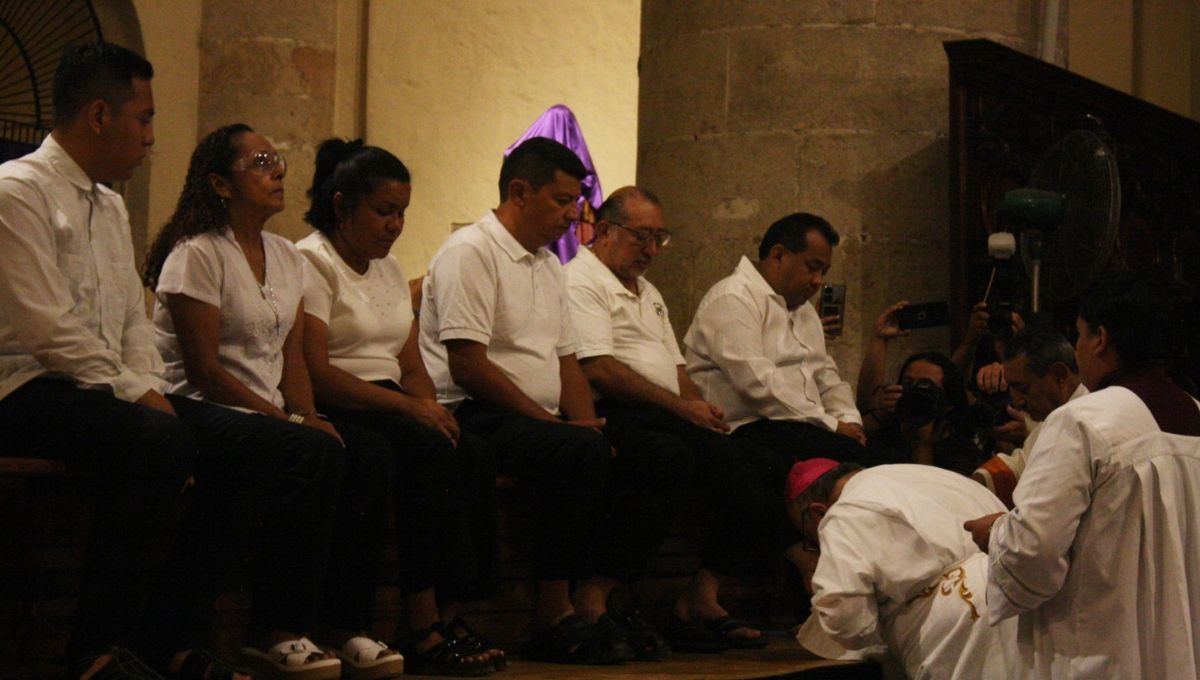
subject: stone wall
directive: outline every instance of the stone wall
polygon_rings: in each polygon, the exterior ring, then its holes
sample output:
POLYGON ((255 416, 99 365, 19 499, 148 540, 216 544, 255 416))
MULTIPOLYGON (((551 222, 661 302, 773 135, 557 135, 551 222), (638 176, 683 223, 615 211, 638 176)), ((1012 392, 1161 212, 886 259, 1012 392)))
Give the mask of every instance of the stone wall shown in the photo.
POLYGON ((244 122, 271 140, 287 158, 286 210, 269 221, 266 228, 295 240, 311 231, 301 220, 308 203, 304 195, 312 179, 314 151, 320 141, 332 135, 334 127, 338 13, 337 0, 204 0, 200 38, 200 86, 198 124, 198 138, 225 124, 244 122))
MULTIPOLYGON (((983 37, 1029 52, 1034 48, 1036 5, 1035 0, 792 2, 785 0, 644 0, 641 51, 638 182, 663 198, 669 223, 678 235, 649 274, 665 295, 681 337, 702 295, 716 281, 729 273, 743 253, 754 259, 760 234, 779 216, 802 210, 826 216, 843 236, 827 280, 848 285, 845 334, 829 345, 847 380, 856 380, 860 354, 878 313, 891 302, 945 300, 948 290, 947 64, 942 41, 983 37)), ((896 344, 889 358, 891 367, 915 349, 949 349, 948 330, 923 330, 896 344)))

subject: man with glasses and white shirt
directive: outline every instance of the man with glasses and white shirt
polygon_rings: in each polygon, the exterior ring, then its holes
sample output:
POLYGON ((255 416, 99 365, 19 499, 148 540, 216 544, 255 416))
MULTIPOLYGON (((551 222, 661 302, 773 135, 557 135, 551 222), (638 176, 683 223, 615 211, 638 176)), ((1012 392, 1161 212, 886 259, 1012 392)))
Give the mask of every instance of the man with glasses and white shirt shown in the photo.
MULTIPOLYGON (((704 400, 687 375, 664 299, 644 274, 670 240, 660 200, 647 189, 630 186, 614 191, 596 212, 596 240, 566 266, 570 312, 581 342, 577 354, 597 400, 597 413, 608 420, 604 432, 626 459, 646 465, 669 465, 674 469, 673 480, 686 481, 694 472, 712 517, 712 534, 701 555, 704 566, 675 605, 676 624, 666 632, 672 647, 681 652, 716 652, 728 647, 761 648, 767 640, 743 621, 730 617, 717 600, 721 574, 754 575, 781 546, 765 547, 757 534, 778 518, 778 507, 769 494, 756 493, 748 460, 760 460, 769 454, 743 452, 729 436, 722 409, 704 400)), ((666 523, 681 505, 688 484, 673 483, 648 496, 655 501, 645 508, 617 502, 618 513, 645 526, 647 542, 658 543, 666 523)), ((646 627, 635 617, 623 622, 635 641, 634 649, 647 654, 661 643, 655 634, 638 635, 646 627)))

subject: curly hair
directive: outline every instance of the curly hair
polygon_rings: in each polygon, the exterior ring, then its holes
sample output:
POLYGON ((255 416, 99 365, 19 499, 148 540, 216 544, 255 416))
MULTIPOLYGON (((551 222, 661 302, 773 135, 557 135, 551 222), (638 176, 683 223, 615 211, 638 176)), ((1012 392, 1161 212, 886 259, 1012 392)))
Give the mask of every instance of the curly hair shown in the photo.
POLYGON ((212 173, 228 178, 239 151, 237 142, 240 136, 254 131, 249 125, 237 123, 219 128, 202 139, 192 154, 184 186, 173 215, 162 228, 148 251, 142 273, 143 284, 155 290, 164 262, 171 251, 179 242, 196 235, 221 228, 229 223, 228 208, 214 190, 209 179, 212 173))
POLYGON ((386 180, 411 183, 411 175, 405 164, 387 150, 373 146, 365 146, 362 139, 347 141, 332 137, 321 143, 317 150, 313 182, 307 193, 311 205, 303 220, 330 237, 336 231, 339 220, 333 199, 336 194, 341 193, 343 210, 353 211, 364 198, 371 194, 380 182, 386 180))

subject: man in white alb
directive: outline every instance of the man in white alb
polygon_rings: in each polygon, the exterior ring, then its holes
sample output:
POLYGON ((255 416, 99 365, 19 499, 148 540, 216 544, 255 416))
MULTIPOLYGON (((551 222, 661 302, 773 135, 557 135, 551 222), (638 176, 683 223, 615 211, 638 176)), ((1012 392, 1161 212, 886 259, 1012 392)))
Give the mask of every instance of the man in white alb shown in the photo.
POLYGON ((1013 510, 966 521, 964 527, 989 554, 988 608, 993 623, 1017 616, 1023 676, 1045 678, 1192 678, 1200 676, 1200 464, 1200 404, 1170 380, 1164 366, 1172 351, 1173 314, 1164 291, 1146 280, 1126 274, 1110 274, 1085 295, 1077 315, 1076 357, 1082 381, 1092 391, 1055 410, 1047 419, 1015 491, 1013 510))

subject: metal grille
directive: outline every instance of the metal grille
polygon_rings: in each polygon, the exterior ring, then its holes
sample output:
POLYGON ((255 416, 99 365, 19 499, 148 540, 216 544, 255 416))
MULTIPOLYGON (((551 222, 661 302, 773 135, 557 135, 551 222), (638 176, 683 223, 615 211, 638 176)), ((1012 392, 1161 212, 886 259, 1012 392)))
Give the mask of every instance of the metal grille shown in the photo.
POLYGON ((53 75, 66 48, 102 39, 101 31, 91 0, 0 0, 0 161, 19 156, 37 147, 52 127, 53 117, 52 97, 53 75))

